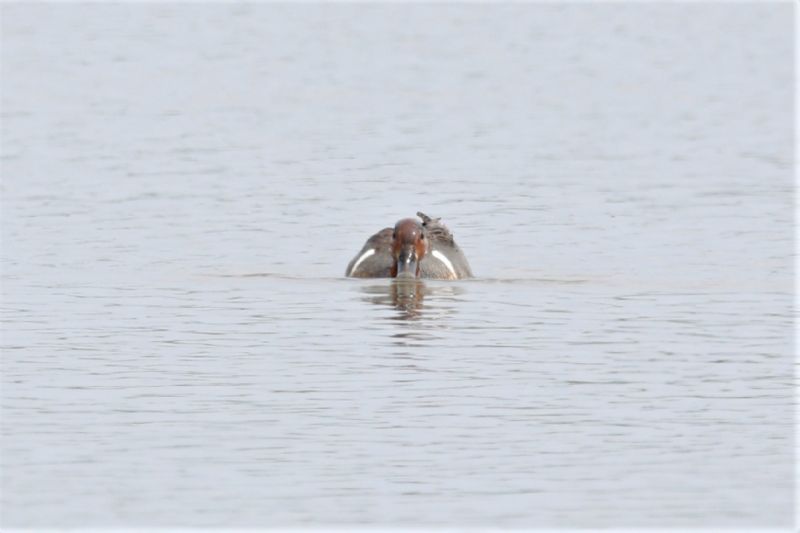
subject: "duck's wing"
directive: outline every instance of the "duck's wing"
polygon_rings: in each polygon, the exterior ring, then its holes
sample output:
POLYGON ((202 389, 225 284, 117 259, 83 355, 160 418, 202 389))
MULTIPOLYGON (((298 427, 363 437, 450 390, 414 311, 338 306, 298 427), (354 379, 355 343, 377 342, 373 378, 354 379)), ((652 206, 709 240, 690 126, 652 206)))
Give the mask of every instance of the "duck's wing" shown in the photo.
POLYGON ((390 277, 392 265, 392 254, 391 249, 393 228, 385 228, 380 231, 369 238, 359 253, 352 259, 348 265, 345 275, 351 277, 373 278, 390 277))
POLYGON ((436 279, 460 279, 472 277, 472 273, 467 260, 464 254, 455 242, 452 232, 437 218, 432 218, 418 211, 417 215, 423 220, 423 227, 426 235, 430 240, 430 250, 420 263, 420 269, 421 277, 436 279))
POLYGON ((420 263, 420 277, 432 279, 463 279, 473 277, 472 273, 466 258, 460 248, 454 243, 450 246, 437 246, 433 242, 429 253, 424 256, 420 263))

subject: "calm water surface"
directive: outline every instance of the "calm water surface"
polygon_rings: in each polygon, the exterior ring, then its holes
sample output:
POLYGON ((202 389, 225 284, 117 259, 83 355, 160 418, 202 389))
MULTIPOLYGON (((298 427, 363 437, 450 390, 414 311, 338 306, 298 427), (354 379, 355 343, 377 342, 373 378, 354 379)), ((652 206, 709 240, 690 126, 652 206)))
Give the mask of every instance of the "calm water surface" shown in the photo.
POLYGON ((2 526, 490 525, 508 527, 790 526, 792 519, 792 5, 582 5, 452 6, 6 5, 2 5, 2 526), (345 266, 371 233, 419 210, 445 217, 478 277, 464 282, 401 283, 342 278, 345 266))

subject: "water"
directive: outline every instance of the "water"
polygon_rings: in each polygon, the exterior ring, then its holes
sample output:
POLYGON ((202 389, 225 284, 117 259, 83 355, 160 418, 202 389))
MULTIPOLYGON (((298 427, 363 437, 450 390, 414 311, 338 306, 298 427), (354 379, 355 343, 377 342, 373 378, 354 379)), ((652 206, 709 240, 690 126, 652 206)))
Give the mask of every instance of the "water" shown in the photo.
POLYGON ((2 522, 5 527, 138 526, 488 525, 502 527, 790 526, 792 519, 792 8, 788 5, 249 5, 12 5, 2 5, 2 522), (419 210, 445 219, 472 264, 476 280, 403 284, 342 278, 347 263, 371 233, 419 210))

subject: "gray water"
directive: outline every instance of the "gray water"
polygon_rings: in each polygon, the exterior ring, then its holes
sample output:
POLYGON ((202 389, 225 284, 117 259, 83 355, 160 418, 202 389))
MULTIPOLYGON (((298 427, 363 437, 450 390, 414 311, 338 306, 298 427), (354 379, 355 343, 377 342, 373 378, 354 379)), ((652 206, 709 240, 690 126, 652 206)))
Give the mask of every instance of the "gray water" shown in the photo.
POLYGON ((2 525, 6 527, 436 525, 517 527, 788 526, 792 523, 793 483, 792 196, 792 5, 593 4, 589 5, 134 5, 2 5, 2 525), (419 210, 445 219, 472 264, 475 280, 410 284, 342 278, 347 263, 371 233, 419 210))

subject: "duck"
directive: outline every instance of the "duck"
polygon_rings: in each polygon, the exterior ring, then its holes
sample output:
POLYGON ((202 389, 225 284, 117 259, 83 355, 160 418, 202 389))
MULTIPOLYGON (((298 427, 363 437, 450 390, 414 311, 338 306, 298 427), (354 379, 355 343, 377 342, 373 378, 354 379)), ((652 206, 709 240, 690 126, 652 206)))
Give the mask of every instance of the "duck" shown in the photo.
POLYGON ((363 278, 437 279, 452 280, 471 278, 472 272, 464 254, 455 242, 452 232, 442 223, 440 218, 433 218, 417 211, 417 218, 405 218, 398 221, 393 228, 384 228, 368 238, 363 247, 349 263, 345 273, 346 277, 363 278))

